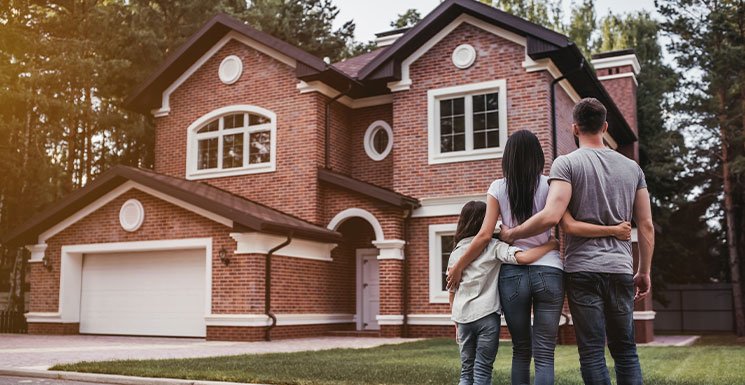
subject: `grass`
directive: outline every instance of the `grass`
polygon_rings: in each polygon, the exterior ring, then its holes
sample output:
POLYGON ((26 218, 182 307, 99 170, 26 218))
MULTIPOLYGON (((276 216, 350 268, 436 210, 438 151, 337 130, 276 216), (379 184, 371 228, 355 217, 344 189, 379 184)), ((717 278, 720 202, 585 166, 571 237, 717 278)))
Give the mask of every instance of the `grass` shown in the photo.
MULTIPOLYGON (((336 349, 314 352, 248 355, 187 359, 140 360, 88 362, 53 366, 52 370, 59 370, 155 377, 278 384, 318 385, 355 384, 452 384, 457 383, 460 366, 457 346, 453 340, 431 339, 395 345, 388 345, 367 349, 336 349)), ((684 347, 639 347, 639 353, 646 384, 678 385, 709 384, 745 384, 745 349, 737 346, 697 346, 684 347)), ((556 384, 582 384, 576 346, 558 346, 556 353, 556 384)), ((493 384, 509 383, 511 356, 511 343, 502 342, 495 365, 493 384)), ((612 360, 607 356, 608 363, 612 366, 612 360)))

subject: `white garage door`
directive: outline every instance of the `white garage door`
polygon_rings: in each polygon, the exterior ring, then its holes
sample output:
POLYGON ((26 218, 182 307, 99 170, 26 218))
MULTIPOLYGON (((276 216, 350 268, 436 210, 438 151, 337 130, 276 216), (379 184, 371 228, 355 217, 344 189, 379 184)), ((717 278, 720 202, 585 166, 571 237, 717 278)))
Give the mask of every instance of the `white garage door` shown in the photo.
POLYGON ((190 250, 128 253, 85 254, 83 262, 81 297, 80 333, 101 334, 204 337, 206 333, 205 317, 205 250, 190 250))

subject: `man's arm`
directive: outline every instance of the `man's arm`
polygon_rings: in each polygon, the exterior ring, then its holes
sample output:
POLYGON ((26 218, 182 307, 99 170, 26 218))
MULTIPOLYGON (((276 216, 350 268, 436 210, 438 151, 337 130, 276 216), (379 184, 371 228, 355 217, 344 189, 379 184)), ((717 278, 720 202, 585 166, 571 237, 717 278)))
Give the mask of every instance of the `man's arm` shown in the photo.
POLYGON ((651 287, 651 281, 650 277, 652 260, 654 248, 654 227, 652 219, 650 199, 647 188, 637 189, 633 209, 633 217, 638 229, 638 235, 639 259, 638 270, 634 278, 636 288, 635 293, 635 300, 641 299, 650 293, 651 287))
POLYGON ((513 244, 515 240, 529 237, 543 233, 555 226, 559 223, 566 210, 571 199, 572 191, 571 183, 561 180, 553 179, 550 185, 546 205, 543 210, 534 215, 522 224, 510 229, 503 225, 501 230, 500 237, 503 241, 513 244))
POLYGON ((518 264, 524 265, 526 264, 530 264, 538 260, 546 254, 552 250, 559 250, 559 241, 551 236, 547 242, 539 246, 529 249, 525 251, 520 251, 515 253, 515 258, 518 264))
POLYGON ((630 222, 625 222, 615 225, 600 225, 579 221, 574 218, 569 211, 566 211, 561 220, 560 225, 566 234, 586 238, 614 237, 626 241, 630 240, 631 230, 631 226, 630 222))

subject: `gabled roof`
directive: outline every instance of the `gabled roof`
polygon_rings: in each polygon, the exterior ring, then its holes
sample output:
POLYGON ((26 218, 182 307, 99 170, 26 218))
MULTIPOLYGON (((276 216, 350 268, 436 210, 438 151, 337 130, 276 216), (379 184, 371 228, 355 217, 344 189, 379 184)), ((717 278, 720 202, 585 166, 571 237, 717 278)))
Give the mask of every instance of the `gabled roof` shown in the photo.
POLYGON ((388 47, 382 47, 374 50, 370 52, 363 54, 338 62, 332 64, 332 66, 336 68, 353 78, 357 78, 359 72, 362 68, 376 57, 383 53, 388 47))
POLYGON ((166 60, 150 77, 135 88, 123 103, 124 108, 148 114, 154 105, 159 106, 162 92, 171 84, 215 44, 229 32, 234 31, 239 33, 296 60, 298 63, 318 71, 323 71, 328 66, 323 60, 301 49, 265 33, 257 30, 225 14, 217 14, 184 43, 172 54, 168 56, 166 60))
POLYGON ((148 170, 124 166, 115 166, 82 188, 77 190, 2 237, 2 244, 18 246, 37 243, 38 235, 77 212, 103 195, 128 181, 133 181, 230 220, 234 223, 233 228, 237 231, 252 231, 282 234, 293 231, 295 237, 321 241, 338 242, 342 239, 339 233, 316 225, 204 183, 186 180, 153 172, 148 170))
POLYGON ((416 25, 407 31, 383 52, 365 65, 357 74, 358 80, 365 82, 371 80, 393 80, 398 78, 401 62, 438 33, 443 28, 462 14, 466 14, 519 35, 526 38, 528 56, 535 60, 549 58, 566 78, 581 97, 595 97, 608 108, 609 132, 619 144, 631 143, 638 140, 615 103, 597 78, 595 73, 575 44, 566 36, 495 8, 474 0, 445 0, 416 25))
POLYGON ((373 184, 350 177, 333 171, 329 169, 318 167, 318 180, 359 193, 375 200, 393 205, 399 207, 412 209, 420 206, 418 199, 401 194, 394 191, 383 188, 373 184))

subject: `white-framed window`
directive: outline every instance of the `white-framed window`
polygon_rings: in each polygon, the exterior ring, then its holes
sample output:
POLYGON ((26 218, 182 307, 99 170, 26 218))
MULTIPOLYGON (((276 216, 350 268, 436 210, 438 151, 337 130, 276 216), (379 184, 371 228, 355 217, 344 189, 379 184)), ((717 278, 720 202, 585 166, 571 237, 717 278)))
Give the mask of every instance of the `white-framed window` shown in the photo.
POLYGON ((429 90, 428 94, 428 142, 429 164, 434 164, 500 158, 507 138, 507 115, 506 80, 500 79, 493 81, 429 90))
POLYGON ((446 289, 447 264, 453 247, 453 239, 457 224, 445 224, 429 225, 429 289, 430 303, 449 303, 449 295, 446 289))
POLYGON ((189 126, 187 136, 188 140, 186 174, 186 179, 200 179, 275 171, 276 161, 276 115, 272 112, 256 106, 246 105, 234 105, 215 110, 201 117, 189 126))
POLYGON ((370 158, 376 161, 380 161, 387 157, 387 156, 391 151, 393 143, 393 134, 390 125, 384 121, 379 120, 372 123, 367 129, 364 138, 364 147, 367 154, 370 158))

